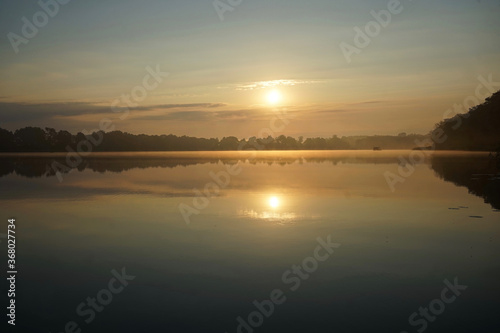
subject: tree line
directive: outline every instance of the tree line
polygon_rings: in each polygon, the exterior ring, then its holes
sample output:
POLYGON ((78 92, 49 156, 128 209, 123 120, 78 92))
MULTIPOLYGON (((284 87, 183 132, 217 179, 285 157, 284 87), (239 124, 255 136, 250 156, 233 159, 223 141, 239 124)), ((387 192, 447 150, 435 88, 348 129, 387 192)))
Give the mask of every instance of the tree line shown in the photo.
POLYGON ((105 132, 101 131, 90 134, 84 134, 80 132, 73 134, 64 130, 56 130, 52 128, 26 127, 11 132, 0 127, 0 152, 62 152, 70 150, 79 151, 83 146, 85 151, 91 150, 95 152, 128 151, 213 151, 256 150, 337 150, 360 149, 371 149, 376 146, 386 149, 409 149, 415 146, 415 140, 422 140, 424 136, 415 134, 409 135, 402 133, 397 136, 377 136, 339 137, 335 135, 327 138, 315 137, 305 139, 301 136, 297 138, 283 135, 276 137, 269 136, 265 138, 251 137, 247 139, 239 139, 233 136, 218 138, 200 138, 187 136, 165 135, 147 135, 143 134, 137 135, 119 131, 105 132), (89 142, 93 144, 81 145, 89 142))
POLYGON ((484 151, 500 151, 500 90, 484 100, 485 102, 469 109, 467 113, 455 115, 436 124, 434 131, 437 131, 442 139, 435 142, 436 149, 445 150, 461 150, 484 151))

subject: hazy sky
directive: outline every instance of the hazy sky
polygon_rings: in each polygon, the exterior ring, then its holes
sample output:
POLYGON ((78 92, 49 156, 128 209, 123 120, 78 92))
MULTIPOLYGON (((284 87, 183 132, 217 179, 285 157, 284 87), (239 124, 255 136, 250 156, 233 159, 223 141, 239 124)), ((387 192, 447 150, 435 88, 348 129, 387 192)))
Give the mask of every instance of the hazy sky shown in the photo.
MULTIPOLYGON (((474 95, 479 75, 500 81, 500 0, 402 0, 389 24, 373 32, 369 46, 359 48, 347 62, 340 46, 342 42, 355 46, 356 25, 364 30, 367 23, 375 19, 369 12, 387 10, 390 0, 244 0, 237 6, 238 0, 220 0, 229 9, 219 16, 212 0, 84 0, 73 0, 60 6, 53 17, 39 13, 41 8, 37 1, 17 0, 0 0, 0 9, 0 126, 11 130, 26 126, 47 126, 74 132, 98 128, 100 119, 111 118, 116 129, 133 133, 166 134, 219 137, 234 135, 240 137, 258 136, 262 129, 268 127, 276 112, 286 110, 289 121, 275 134, 314 136, 373 134, 396 134, 400 132, 427 133, 453 103, 462 103, 467 96, 474 95), (131 101, 128 114, 124 114, 126 103, 120 96, 147 91, 145 99, 131 101), (147 67, 170 73, 158 84, 148 73, 147 67), (26 21, 40 25, 36 34, 24 26, 26 21), (145 81, 150 90, 141 89, 145 81)), ((56 0, 42 0, 43 4, 56 0)))

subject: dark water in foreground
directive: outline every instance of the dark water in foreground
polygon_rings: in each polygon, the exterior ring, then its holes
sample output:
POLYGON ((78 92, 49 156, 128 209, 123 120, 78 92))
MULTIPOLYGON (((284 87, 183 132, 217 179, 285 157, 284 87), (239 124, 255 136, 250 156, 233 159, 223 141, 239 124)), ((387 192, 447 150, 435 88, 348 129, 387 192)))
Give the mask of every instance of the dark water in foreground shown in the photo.
MULTIPOLYGON (((408 160, 410 152, 260 152, 255 156, 244 153, 160 153, 100 154, 84 161, 71 172, 56 176, 50 166, 54 159, 64 163, 64 155, 0 156, 0 191, 1 233, 7 233, 7 218, 16 218, 17 264, 16 305, 16 332, 84 332, 418 332, 499 332, 500 290, 500 189, 497 162, 482 154, 436 153, 413 165, 397 159, 401 154, 408 160), (399 176, 393 192, 385 179, 390 174, 399 176), (218 195, 207 199, 202 197, 205 190, 218 195)), ((6 270, 6 238, 1 238, 3 278, 6 270)), ((7 305, 7 284, 2 284, 3 310, 7 305)))

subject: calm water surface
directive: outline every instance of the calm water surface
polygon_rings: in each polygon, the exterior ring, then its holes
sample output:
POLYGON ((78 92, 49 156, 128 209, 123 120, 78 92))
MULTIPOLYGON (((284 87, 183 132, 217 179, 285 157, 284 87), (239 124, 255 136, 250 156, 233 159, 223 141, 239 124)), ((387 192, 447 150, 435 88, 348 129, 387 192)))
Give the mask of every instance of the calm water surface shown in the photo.
MULTIPOLYGON (((17 286, 17 328, 19 332, 64 332, 67 323, 73 321, 84 332, 414 332, 425 328, 425 332, 493 332, 499 329, 500 293, 500 206, 497 162, 484 154, 452 153, 428 153, 425 161, 406 163, 397 156, 409 157, 410 151, 338 152, 180 153, 127 153, 97 154, 79 164, 73 171, 56 176, 51 167, 53 160, 64 163, 64 154, 0 155, 0 209, 5 233, 8 218, 16 217, 18 277, 17 286), (114 294, 99 291, 108 288, 114 270, 121 272, 124 267, 127 275, 135 276, 121 291, 114 294), (267 316, 256 313, 255 301, 266 305, 273 289, 281 292, 280 302, 267 316), (453 300, 445 304, 441 299, 446 279, 452 283, 456 280, 468 289, 444 294, 453 300), (398 175, 402 170, 405 174, 392 191, 386 180, 387 172, 398 175), (318 252, 318 238, 327 241, 337 244, 332 254, 323 248, 318 252), (107 304, 94 310, 86 301, 98 296, 107 304), (427 315, 417 314, 411 324, 408 318, 431 304, 435 309, 427 315), (206 188, 217 195, 207 199, 200 196, 206 188), (213 180, 213 174, 219 175, 219 186, 213 180), (324 260, 312 259, 316 251, 324 260), (221 176, 229 168, 235 172, 221 176)), ((6 251, 6 240, 2 239, 2 251, 6 251)))

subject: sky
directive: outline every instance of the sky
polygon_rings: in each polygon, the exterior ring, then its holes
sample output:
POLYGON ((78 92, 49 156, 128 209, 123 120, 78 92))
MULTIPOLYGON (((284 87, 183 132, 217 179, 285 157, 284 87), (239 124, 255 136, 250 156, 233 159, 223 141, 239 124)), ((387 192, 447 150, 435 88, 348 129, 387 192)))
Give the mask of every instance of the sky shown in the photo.
MULTIPOLYGON (((500 83, 500 0, 401 0, 398 5, 396 0, 196 0, 70 0, 40 0, 0 0, 0 127, 12 130, 27 126, 49 127, 74 132, 99 129, 103 119, 108 119, 114 129, 137 134, 170 134, 209 137, 235 136, 245 138, 270 134, 312 137, 412 133, 427 134, 454 104, 462 104, 471 96, 475 96, 479 75, 500 83), (374 13, 379 13, 380 23, 375 23, 374 13)), ((486 93, 485 87, 478 101, 482 102, 486 93)))

